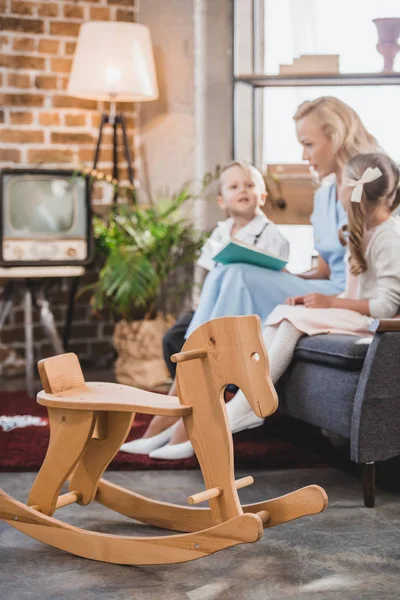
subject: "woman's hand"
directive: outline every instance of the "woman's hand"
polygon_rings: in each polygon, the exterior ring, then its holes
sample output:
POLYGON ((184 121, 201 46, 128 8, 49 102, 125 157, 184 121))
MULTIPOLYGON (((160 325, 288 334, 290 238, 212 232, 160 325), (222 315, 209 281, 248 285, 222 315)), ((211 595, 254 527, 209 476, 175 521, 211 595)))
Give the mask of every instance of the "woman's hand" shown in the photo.
POLYGON ((292 306, 304 304, 304 296, 295 296, 293 297, 289 297, 285 300, 285 304, 292 306))
POLYGON ((334 299, 337 297, 335 296, 330 296, 318 293, 309 293, 304 298, 304 305, 308 308, 332 308, 334 299))

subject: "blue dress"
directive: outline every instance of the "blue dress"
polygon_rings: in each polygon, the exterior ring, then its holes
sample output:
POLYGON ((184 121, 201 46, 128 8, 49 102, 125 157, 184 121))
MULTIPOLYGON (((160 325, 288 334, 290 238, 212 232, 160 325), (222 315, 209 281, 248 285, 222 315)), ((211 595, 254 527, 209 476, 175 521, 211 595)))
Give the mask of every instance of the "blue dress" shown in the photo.
POLYGON ((347 221, 347 216, 340 202, 336 200, 336 184, 327 187, 320 187, 314 198, 314 208, 311 219, 314 228, 315 248, 330 268, 330 279, 324 280, 303 279, 295 275, 283 272, 274 271, 251 265, 241 263, 228 265, 220 265, 213 268, 207 276, 203 285, 199 303, 185 335, 185 339, 200 325, 216 317, 258 314, 263 322, 276 306, 284 303, 288 296, 303 295, 314 292, 332 295, 342 293, 345 288, 345 249, 341 244, 337 232, 347 221))

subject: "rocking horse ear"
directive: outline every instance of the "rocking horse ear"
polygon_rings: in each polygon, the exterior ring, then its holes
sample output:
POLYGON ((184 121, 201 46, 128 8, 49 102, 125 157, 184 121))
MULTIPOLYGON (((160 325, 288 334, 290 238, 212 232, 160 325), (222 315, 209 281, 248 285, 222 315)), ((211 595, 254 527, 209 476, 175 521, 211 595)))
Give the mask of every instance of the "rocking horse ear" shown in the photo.
POLYGON ((85 381, 77 355, 73 353, 68 353, 41 360, 38 364, 39 375, 45 392, 55 394, 72 389, 81 387, 85 385, 85 381))

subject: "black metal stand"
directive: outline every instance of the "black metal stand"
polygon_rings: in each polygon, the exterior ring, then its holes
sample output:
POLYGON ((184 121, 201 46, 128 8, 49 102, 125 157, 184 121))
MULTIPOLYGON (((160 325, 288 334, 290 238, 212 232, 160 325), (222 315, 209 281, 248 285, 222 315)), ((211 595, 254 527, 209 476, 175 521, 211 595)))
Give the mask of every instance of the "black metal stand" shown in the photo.
MULTIPOLYGON (((19 281, 23 285, 24 307, 25 353, 26 369, 26 388, 29 396, 33 397, 35 390, 35 373, 33 340, 33 317, 32 319, 33 306, 37 306, 39 309, 41 325, 56 354, 61 354, 65 351, 59 336, 52 311, 46 294, 48 282, 44 279, 22 277, 19 281)), ((0 304, 0 332, 11 310, 13 301, 18 284, 18 281, 11 279, 6 283, 2 302, 0 304)))
MULTIPOLYGON (((113 128, 113 170, 112 175, 113 179, 119 180, 118 157, 118 128, 121 127, 124 154, 128 167, 128 178, 131 184, 134 185, 134 173, 132 165, 131 154, 127 136, 125 119, 122 113, 113 115, 103 114, 100 125, 98 138, 94 157, 93 166, 94 170, 97 166, 99 156, 104 126, 109 123, 113 128)), ((114 195, 114 203, 116 199, 116 195, 114 195)))

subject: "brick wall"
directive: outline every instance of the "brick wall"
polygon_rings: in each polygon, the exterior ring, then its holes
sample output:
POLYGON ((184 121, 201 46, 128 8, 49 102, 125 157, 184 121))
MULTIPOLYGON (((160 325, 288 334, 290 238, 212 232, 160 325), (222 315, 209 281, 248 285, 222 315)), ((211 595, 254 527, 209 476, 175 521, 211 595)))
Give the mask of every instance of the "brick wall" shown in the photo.
MULTIPOLYGON (((92 163, 101 111, 108 107, 94 101, 74 98, 67 95, 66 89, 80 23, 91 20, 136 21, 135 0, 49 1, 44 2, 12 0, 0 0, 0 167, 25 166, 72 168, 83 162, 88 165, 92 163)), ((111 352, 112 322, 94 319, 91 315, 87 294, 77 301, 70 348, 88 362, 101 364, 111 352)), ((0 341, 14 347, 22 355, 24 338, 22 304, 17 302, 10 318, 0 335, 0 341)), ((60 332, 64 324, 67 296, 67 282, 63 281, 52 289, 50 297, 60 332)), ((105 130, 98 168, 110 173, 112 156, 111 130, 105 130)), ((38 316, 35 312, 35 345, 36 359, 51 352, 38 323, 38 316)), ((116 107, 124 111, 127 121, 129 138, 133 143, 135 136, 135 115, 133 103, 116 107)), ((105 189, 98 185, 94 192, 94 203, 102 203, 105 189)), ((126 177, 126 164, 120 162, 122 179, 126 177)), ((86 277, 93 279, 93 272, 86 277)))

